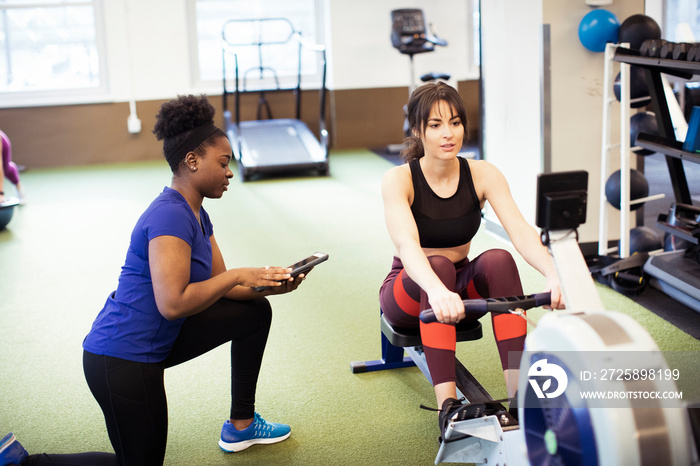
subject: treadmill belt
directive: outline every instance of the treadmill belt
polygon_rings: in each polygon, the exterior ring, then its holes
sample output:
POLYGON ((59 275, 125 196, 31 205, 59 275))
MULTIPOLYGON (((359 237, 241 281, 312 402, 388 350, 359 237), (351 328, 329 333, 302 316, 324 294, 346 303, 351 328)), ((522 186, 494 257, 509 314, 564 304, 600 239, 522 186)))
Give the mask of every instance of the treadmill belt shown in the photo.
POLYGON ((321 162, 325 159, 325 154, 320 145, 306 125, 297 120, 269 120, 241 122, 240 133, 242 145, 243 165, 250 167, 280 166, 321 162))
POLYGON ((650 275, 678 290, 684 293, 695 300, 700 301, 700 264, 693 259, 684 257, 685 251, 673 251, 651 256, 644 267, 644 271, 650 275))

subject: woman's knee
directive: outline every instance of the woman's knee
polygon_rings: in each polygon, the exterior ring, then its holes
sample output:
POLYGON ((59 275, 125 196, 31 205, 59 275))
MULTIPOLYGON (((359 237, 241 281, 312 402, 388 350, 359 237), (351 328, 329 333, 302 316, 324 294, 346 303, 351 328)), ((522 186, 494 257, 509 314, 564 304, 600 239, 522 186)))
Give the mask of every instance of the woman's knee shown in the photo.
POLYGON ((20 182, 19 171, 18 167, 15 163, 10 161, 5 168, 5 177, 12 183, 16 185, 20 182))
POLYGON ((262 325, 269 327, 271 326, 272 316, 272 308, 270 303, 268 299, 264 297, 254 299, 253 304, 255 308, 255 313, 259 318, 262 325))
POLYGON ((492 297, 514 295, 522 294, 522 287, 518 269, 514 259, 510 252, 502 249, 495 249, 484 252, 477 258, 478 262, 476 274, 482 277, 476 283, 479 295, 486 297, 492 297))
POLYGON ((427 257, 428 260, 433 268, 437 267, 441 267, 450 266, 454 269, 454 265, 452 261, 446 257, 441 255, 432 255, 427 257))
POLYGON ((493 249, 486 251, 479 256, 479 265, 483 272, 501 273, 506 272, 513 272, 517 273, 517 266, 511 253, 503 249, 493 249))
POLYGON ((456 277, 456 272, 454 264, 451 260, 446 257, 439 255, 432 255, 427 258, 431 266, 431 267, 438 277, 444 282, 446 280, 450 281, 454 281, 456 277))

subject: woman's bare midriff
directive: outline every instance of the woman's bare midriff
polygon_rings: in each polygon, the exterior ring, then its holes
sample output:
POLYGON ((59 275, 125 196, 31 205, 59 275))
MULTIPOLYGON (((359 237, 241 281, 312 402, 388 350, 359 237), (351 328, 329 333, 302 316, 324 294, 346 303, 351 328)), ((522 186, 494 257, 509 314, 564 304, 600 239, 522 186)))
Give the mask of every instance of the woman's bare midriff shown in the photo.
MULTIPOLYGON (((422 248, 427 258, 433 255, 438 255, 446 257, 454 263, 459 262, 467 257, 470 250, 471 241, 463 245, 455 247, 449 248, 422 248)), ((400 258, 397 251, 395 252, 395 256, 400 258)))

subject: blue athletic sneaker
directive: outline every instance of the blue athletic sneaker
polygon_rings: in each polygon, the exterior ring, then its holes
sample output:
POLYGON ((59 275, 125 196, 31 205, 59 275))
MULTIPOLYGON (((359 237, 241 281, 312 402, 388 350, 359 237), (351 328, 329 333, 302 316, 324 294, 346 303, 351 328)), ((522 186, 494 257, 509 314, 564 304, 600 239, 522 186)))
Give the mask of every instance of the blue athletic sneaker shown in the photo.
POLYGON ((15 435, 12 433, 8 433, 0 442, 0 466, 15 465, 19 465, 24 459, 28 457, 28 453, 16 439, 15 435))
POLYGON ((286 439, 290 436, 291 430, 290 426, 283 424, 268 422, 263 419, 258 413, 255 413, 253 421, 249 427, 243 430, 238 431, 228 419, 223 426, 219 443, 221 449, 228 452, 238 452, 256 444, 270 444, 280 442, 286 439))

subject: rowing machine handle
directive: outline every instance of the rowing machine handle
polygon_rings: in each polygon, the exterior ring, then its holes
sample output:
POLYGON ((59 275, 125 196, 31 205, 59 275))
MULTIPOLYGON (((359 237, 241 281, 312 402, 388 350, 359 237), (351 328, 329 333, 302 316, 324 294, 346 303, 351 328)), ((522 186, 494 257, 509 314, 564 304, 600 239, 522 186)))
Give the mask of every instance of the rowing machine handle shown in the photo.
MULTIPOLYGON (((547 305, 551 303, 551 296, 550 292, 544 292, 530 295, 495 298, 475 299, 468 299, 463 301, 466 313, 471 312, 475 313, 480 312, 487 312, 506 313, 513 309, 521 309, 525 310, 536 307, 547 305)), ((420 313, 420 320, 424 323, 438 322, 432 309, 426 309, 420 313)))

